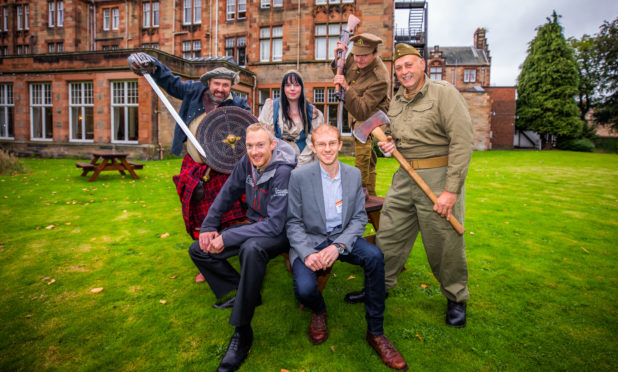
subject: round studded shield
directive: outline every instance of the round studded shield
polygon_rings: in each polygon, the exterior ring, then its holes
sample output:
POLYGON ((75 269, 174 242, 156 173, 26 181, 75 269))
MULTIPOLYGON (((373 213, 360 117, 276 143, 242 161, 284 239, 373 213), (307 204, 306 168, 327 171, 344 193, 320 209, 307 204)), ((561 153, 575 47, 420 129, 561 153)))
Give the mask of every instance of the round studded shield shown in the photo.
POLYGON ((248 111, 234 106, 226 106, 214 110, 205 116, 200 123, 196 133, 196 138, 201 145, 206 155, 205 162, 213 169, 222 173, 231 173, 235 165, 246 152, 245 138, 246 134, 246 128, 259 120, 248 111))

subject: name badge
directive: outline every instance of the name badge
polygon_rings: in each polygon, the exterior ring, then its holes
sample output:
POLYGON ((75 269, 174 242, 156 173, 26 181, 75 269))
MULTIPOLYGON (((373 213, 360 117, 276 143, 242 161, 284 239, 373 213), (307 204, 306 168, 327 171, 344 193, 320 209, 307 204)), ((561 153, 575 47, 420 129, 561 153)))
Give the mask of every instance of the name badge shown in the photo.
POLYGON ((339 214, 342 213, 342 207, 343 203, 342 200, 335 202, 335 204, 337 213, 339 214))

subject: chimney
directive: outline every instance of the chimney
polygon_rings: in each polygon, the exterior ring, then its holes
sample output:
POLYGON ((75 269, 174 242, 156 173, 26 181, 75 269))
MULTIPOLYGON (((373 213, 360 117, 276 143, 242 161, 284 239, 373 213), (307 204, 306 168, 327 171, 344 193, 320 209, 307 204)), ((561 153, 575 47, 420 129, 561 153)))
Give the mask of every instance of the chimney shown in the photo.
POLYGON ((474 33, 474 47, 478 49, 482 49, 488 52, 487 40, 485 36, 486 30, 483 28, 477 28, 475 32, 474 33))

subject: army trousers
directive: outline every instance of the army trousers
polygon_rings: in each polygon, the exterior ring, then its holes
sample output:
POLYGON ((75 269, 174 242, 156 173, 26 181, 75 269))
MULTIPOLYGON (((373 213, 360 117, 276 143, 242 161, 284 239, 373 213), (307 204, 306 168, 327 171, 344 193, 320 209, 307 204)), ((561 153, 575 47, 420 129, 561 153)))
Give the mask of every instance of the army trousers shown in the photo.
POLYGON ((377 155, 373 148, 373 138, 369 137, 365 144, 359 141, 355 137, 355 149, 354 147, 355 155, 355 167, 361 171, 361 179, 362 187, 366 187, 369 195, 376 196, 375 186, 376 182, 376 171, 377 155))
MULTIPOLYGON (((380 219, 380 228, 377 234, 377 244, 384 254, 385 266, 385 279, 387 291, 397 285, 397 277, 404 267, 419 232, 423 243, 432 272, 440 284, 441 291, 449 300, 460 302, 469 299, 469 293, 467 285, 468 275, 464 237, 459 235, 445 218, 433 211, 433 204, 429 198, 404 169, 399 168, 393 176, 392 184, 386 195, 380 219)), ((416 171, 438 197, 442 191, 445 183, 447 167, 421 169, 416 171)), ((451 213, 463 224, 465 205, 464 188, 463 186, 451 213)))

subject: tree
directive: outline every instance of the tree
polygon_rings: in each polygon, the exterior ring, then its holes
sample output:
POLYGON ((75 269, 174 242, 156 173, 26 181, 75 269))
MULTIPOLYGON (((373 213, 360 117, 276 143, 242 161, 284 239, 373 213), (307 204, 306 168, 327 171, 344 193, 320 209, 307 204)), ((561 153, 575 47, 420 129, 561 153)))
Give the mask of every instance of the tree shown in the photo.
POLYGON ((590 110, 594 104, 598 99, 598 89, 600 82, 599 59, 599 54, 596 47, 596 38, 585 34, 580 39, 572 38, 568 39, 569 45, 574 49, 579 75, 579 79, 577 99, 577 103, 580 110, 580 118, 585 121, 585 116, 590 110))
POLYGON ((599 66, 600 76, 599 93, 600 97, 598 102, 594 107, 594 116, 596 121, 601 124, 609 124, 613 130, 618 130, 618 17, 611 22, 605 21, 600 28, 600 32, 595 39, 595 47, 599 56, 599 66))
POLYGON ((572 48, 567 44, 562 31, 562 27, 558 21, 559 15, 554 11, 551 18, 547 18, 547 23, 537 28, 537 35, 530 43, 527 55, 518 78, 516 120, 516 126, 520 129, 537 131, 541 136, 544 148, 550 143, 553 136, 576 137, 581 133, 583 122, 579 116, 579 110, 574 98, 578 93, 578 86, 579 80, 577 66, 572 48))

